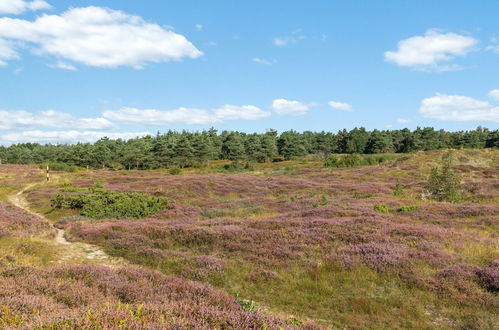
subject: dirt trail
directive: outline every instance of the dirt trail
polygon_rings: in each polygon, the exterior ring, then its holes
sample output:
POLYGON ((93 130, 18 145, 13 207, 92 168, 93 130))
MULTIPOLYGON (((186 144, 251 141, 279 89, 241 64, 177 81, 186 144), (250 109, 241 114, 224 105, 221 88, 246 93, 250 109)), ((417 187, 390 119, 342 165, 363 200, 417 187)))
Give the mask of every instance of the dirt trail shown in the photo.
POLYGON ((61 247, 62 253, 58 261, 59 264, 74 263, 91 263, 105 265, 111 267, 119 267, 125 265, 126 261, 121 258, 111 257, 98 247, 94 245, 78 242, 71 242, 66 240, 64 230, 55 227, 50 220, 43 216, 43 215, 33 211, 29 208, 29 204, 23 195, 28 190, 36 184, 29 184, 16 194, 9 197, 9 202, 34 216, 41 218, 51 226, 57 232, 54 241, 61 247))

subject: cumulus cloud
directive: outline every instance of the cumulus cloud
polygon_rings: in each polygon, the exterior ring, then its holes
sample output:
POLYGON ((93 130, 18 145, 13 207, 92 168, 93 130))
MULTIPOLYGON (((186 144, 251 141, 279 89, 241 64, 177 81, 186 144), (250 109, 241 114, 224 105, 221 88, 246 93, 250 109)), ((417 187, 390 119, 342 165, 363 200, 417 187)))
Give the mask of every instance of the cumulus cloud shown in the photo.
POLYGON ((3 39, 3 47, 8 47, 8 52, 0 51, 0 60, 10 59, 1 55, 10 52, 10 57, 17 56, 16 48, 23 46, 32 49, 34 53, 39 55, 46 54, 52 55, 59 59, 63 59, 91 66, 107 68, 115 68, 121 66, 128 66, 141 69, 146 63, 153 62, 176 61, 186 58, 197 58, 204 54, 182 35, 166 29, 157 24, 147 22, 140 17, 107 8, 91 6, 83 8, 72 8, 60 15, 44 15, 31 21, 6 17, 0 18, 0 40, 3 39))
POLYGON ((464 122, 468 121, 489 122, 499 122, 499 107, 494 106, 487 102, 474 99, 470 97, 458 95, 452 95, 438 94, 432 97, 423 99, 419 111, 424 117, 441 120, 450 121, 459 121, 464 122))
POLYGON ((284 99, 274 99, 272 105, 273 110, 279 114, 292 115, 303 115, 307 113, 311 109, 312 105, 297 101, 291 101, 284 99))
POLYGON ((499 101, 499 89, 494 89, 496 90, 493 90, 489 92, 489 96, 493 98, 494 100, 499 101))
POLYGON ((256 57, 252 59, 252 61, 259 64, 268 65, 272 65, 276 63, 276 60, 267 60, 262 58, 256 57))
POLYGON ((399 66, 411 67, 420 70, 431 70, 442 71, 459 69, 460 67, 456 65, 441 65, 441 63, 450 61, 459 56, 464 56, 471 52, 478 41, 476 39, 466 36, 453 33, 442 33, 436 30, 428 30, 424 36, 416 36, 403 40, 398 43, 398 49, 395 51, 388 51, 384 54, 386 60, 394 63, 399 66))
POLYGON ((107 137, 111 139, 125 139, 123 140, 151 135, 149 132, 106 132, 84 131, 69 130, 67 131, 53 131, 31 130, 29 131, 17 132, 0 135, 0 143, 6 145, 27 142, 35 142, 43 144, 49 143, 58 144, 71 144, 79 142, 85 143, 88 142, 94 142, 102 138, 107 137))
POLYGON ((122 123, 140 125, 167 125, 176 124, 199 125, 205 125, 221 123, 227 120, 258 120, 270 116, 270 113, 263 111, 257 107, 250 105, 243 106, 225 105, 211 111, 204 109, 186 108, 182 107, 177 109, 171 110, 141 109, 125 107, 118 110, 108 110, 103 113, 103 117, 122 123))
POLYGON ((271 115, 269 112, 266 112, 255 106, 250 105, 240 106, 229 105, 225 105, 213 111, 216 118, 223 121, 226 120, 257 120, 265 118, 271 115))
POLYGON ((327 104, 332 108, 338 110, 350 112, 353 112, 354 110, 353 106, 347 103, 334 101, 331 101, 327 104))
POLYGON ((27 1, 23 0, 0 0, 0 14, 19 14, 23 13, 27 11, 33 11, 47 9, 51 8, 50 4, 42 0, 27 1))
POLYGON ((8 63, 5 62, 8 60, 19 59, 19 57, 12 47, 12 45, 5 40, 0 39, 0 66, 4 66, 8 63))
POLYGON ((51 110, 43 111, 36 114, 21 110, 0 110, 0 130, 14 130, 35 128, 39 127, 56 128, 62 129, 67 128, 73 128, 77 127, 81 129, 99 130, 106 129, 111 129, 115 127, 110 121, 104 118, 76 118, 72 115, 51 110))

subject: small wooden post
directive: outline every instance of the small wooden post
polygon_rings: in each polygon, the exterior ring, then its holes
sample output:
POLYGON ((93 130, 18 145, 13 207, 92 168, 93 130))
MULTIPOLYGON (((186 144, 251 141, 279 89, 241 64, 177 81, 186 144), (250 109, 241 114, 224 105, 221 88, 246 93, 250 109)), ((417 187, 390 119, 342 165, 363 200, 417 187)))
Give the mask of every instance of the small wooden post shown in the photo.
POLYGON ((46 170, 46 179, 48 182, 50 178, 49 173, 49 165, 47 165, 46 170))

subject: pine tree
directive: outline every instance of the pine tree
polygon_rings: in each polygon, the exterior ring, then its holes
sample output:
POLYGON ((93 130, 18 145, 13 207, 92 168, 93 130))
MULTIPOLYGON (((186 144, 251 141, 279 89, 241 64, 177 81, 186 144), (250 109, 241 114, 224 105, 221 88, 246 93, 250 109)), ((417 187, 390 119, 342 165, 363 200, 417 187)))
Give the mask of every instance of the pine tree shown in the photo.
POLYGON ((240 134, 235 132, 229 132, 226 136, 222 143, 221 152, 224 159, 235 161, 240 161, 245 159, 245 151, 243 141, 240 134))
POLYGON ((174 160, 175 164, 182 168, 192 165, 193 157, 193 150, 190 139, 188 138, 187 134, 182 134, 173 149, 174 153, 174 160))
POLYGON ((295 131, 291 130, 292 131, 287 131, 282 133, 278 139, 277 142, 279 153, 281 155, 287 160, 306 155, 306 151, 304 142, 301 135, 295 131))

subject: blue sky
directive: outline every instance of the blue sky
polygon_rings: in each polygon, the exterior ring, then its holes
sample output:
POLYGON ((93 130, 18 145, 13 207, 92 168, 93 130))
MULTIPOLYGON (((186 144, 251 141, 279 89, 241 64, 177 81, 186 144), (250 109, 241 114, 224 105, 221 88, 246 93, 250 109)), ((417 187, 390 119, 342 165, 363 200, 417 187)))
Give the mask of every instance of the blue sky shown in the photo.
POLYGON ((359 126, 378 129, 429 126, 451 130, 472 129, 479 125, 495 129, 499 127, 499 2, 491 0, 384 1, 231 1, 227 0, 195 1, 114 1, 0 0, 0 145, 24 141, 61 143, 94 140, 102 136, 125 137, 171 129, 197 130, 210 128, 263 132, 267 129, 323 130, 332 131, 359 126))

